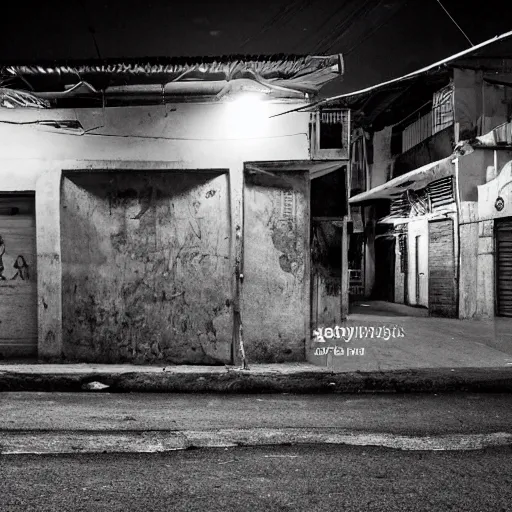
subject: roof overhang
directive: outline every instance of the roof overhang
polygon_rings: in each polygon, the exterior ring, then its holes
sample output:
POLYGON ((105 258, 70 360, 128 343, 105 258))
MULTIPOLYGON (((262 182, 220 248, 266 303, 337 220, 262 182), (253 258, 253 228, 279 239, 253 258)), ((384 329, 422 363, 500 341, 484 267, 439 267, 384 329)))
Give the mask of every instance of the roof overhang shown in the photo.
POLYGON ((349 204, 355 204, 378 200, 392 200, 397 198, 406 190, 418 190, 424 188, 431 182, 441 178, 454 175, 455 171, 454 165, 452 161, 454 157, 452 156, 428 164, 389 181, 366 192, 361 193, 349 199, 349 204))
POLYGON ((298 161, 245 163, 245 169, 250 173, 254 173, 263 174, 271 176, 275 176, 274 172, 291 171, 308 171, 310 180, 321 177, 336 171, 348 164, 346 160, 331 161, 309 160, 302 160, 298 161))
POLYGON ((23 90, 35 97, 58 102, 85 99, 102 100, 119 100, 125 98, 156 99, 160 102, 177 98, 191 97, 220 99, 229 94, 246 91, 266 94, 271 98, 296 98, 314 97, 325 84, 341 76, 344 71, 342 55, 325 56, 297 56, 293 55, 178 58, 114 59, 98 61, 51 62, 30 64, 18 63, 0 64, 1 78, 9 80, 9 89, 23 90))

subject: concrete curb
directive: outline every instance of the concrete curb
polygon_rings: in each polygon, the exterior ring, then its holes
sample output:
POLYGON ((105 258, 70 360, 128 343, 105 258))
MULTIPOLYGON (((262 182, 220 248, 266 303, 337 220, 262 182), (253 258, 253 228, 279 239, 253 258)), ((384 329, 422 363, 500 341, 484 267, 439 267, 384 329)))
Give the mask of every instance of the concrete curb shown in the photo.
POLYGON ((251 446, 317 444, 339 444, 363 446, 377 446, 405 450, 477 450, 485 448, 512 445, 512 433, 496 433, 480 434, 412 437, 378 433, 352 433, 337 429, 229 429, 210 431, 28 431, 0 431, 0 455, 25 454, 113 453, 157 453, 198 448, 209 448, 251 446))
POLYGON ((10 391, 71 392, 84 391, 83 386, 96 380, 109 386, 105 391, 115 392, 244 393, 351 393, 378 392, 486 392, 499 393, 512 391, 512 367, 510 368, 483 368, 427 369, 374 372, 329 372, 323 367, 319 371, 277 372, 239 371, 211 372, 120 372, 95 372, 87 371, 72 373, 47 373, 33 370, 25 372, 0 370, 0 391, 10 391))

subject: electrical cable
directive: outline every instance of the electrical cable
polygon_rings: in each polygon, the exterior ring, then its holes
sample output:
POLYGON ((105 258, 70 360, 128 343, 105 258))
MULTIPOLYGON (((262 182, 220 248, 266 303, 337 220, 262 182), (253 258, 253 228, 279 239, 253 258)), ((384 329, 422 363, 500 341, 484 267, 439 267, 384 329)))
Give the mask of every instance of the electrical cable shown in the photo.
POLYGON ((350 48, 347 51, 343 52, 343 55, 348 55, 369 39, 371 37, 379 30, 389 23, 404 7, 408 5, 409 2, 404 2, 399 5, 398 9, 393 12, 389 17, 380 24, 373 29, 363 38, 350 48))
POLYGON ((345 10, 350 4, 359 2, 359 0, 349 0, 348 2, 337 8, 334 12, 330 13, 328 17, 317 27, 309 34, 301 40, 295 45, 294 49, 301 46, 306 45, 307 41, 321 33, 323 29, 335 20, 336 24, 341 16, 336 16, 345 10))
MULTIPOLYGON (((350 25, 356 22, 373 9, 369 6, 376 0, 366 0, 363 4, 354 10, 345 20, 341 25, 336 27, 315 46, 315 53, 320 53, 325 52, 336 44, 346 33, 350 29, 350 25)), ((379 5, 383 0, 378 0, 379 5)))
POLYGON ((438 3, 448 16, 451 20, 456 26, 470 44, 471 46, 475 46, 474 45, 466 34, 463 30, 457 23, 453 17, 452 17, 448 11, 441 2, 440 0, 437 0, 438 3))
POLYGON ((301 10, 311 2, 311 0, 293 0, 289 2, 284 6, 266 23, 263 26, 255 35, 249 37, 241 43, 240 48, 244 48, 248 43, 253 41, 261 36, 267 32, 277 24, 286 18, 287 14, 291 12, 297 7, 298 13, 301 10))

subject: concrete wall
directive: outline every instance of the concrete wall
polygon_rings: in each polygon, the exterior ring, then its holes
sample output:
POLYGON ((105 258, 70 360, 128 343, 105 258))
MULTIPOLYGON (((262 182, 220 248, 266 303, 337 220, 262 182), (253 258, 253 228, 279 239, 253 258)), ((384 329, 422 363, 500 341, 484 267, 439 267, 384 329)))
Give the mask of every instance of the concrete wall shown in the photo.
POLYGON ((185 173, 97 173, 68 175, 62 182, 61 235, 64 353, 67 360, 112 363, 126 361, 138 363, 164 362, 173 363, 229 363, 231 356, 231 338, 232 334, 229 251, 229 210, 227 174, 189 172, 185 173))
POLYGON ((459 191, 461 201, 468 202, 474 202, 478 200, 478 186, 485 184, 489 167, 494 165, 494 150, 478 150, 465 157, 459 159, 459 191))
POLYGON ((391 145, 392 127, 390 126, 380 131, 373 134, 372 144, 373 148, 373 163, 369 165, 370 183, 368 189, 374 188, 384 183, 390 179, 392 167, 394 159, 391 153, 391 145))
MULTIPOLYGON (((458 127, 459 140, 465 140, 487 133, 497 126, 507 121, 509 97, 509 88, 484 82, 486 75, 480 71, 464 69, 454 69, 454 84, 455 88, 454 99, 454 110, 455 122, 458 127)), ((505 81, 510 81, 510 75, 503 77, 503 75, 499 77, 505 81)), ((497 79, 494 74, 487 77, 497 79)))
POLYGON ((465 69, 454 69, 453 73, 454 89, 454 116, 458 138, 456 142, 460 140, 467 140, 482 134, 479 124, 480 118, 482 111, 482 72, 465 69))
POLYGON ((483 108, 481 126, 482 124, 482 134, 486 134, 496 127, 506 122, 508 117, 508 113, 510 101, 510 88, 499 85, 491 84, 484 81, 483 84, 483 108))
POLYGON ((244 340, 246 353, 250 361, 262 362, 305 361, 305 343, 309 336, 310 298, 309 273, 309 176, 302 172, 287 172, 282 174, 284 179, 276 179, 258 175, 246 175, 244 226, 245 231, 243 269, 244 276, 242 317, 244 322, 244 340), (285 208, 286 194, 290 198, 290 208, 285 208))
MULTIPOLYGON (((461 311, 466 317, 488 318, 495 316, 495 281, 494 268, 495 262, 494 223, 496 219, 512 216, 511 200, 512 196, 512 152, 497 152, 498 172, 488 172, 488 177, 497 176, 482 185, 478 186, 478 201, 472 208, 471 215, 472 227, 467 229, 467 244, 476 242, 477 252, 471 251, 471 259, 468 263, 468 268, 464 273, 471 271, 471 276, 474 280, 472 287, 468 275, 466 279, 466 293, 473 293, 477 298, 468 305, 465 310, 461 311), (498 197, 504 198, 504 207, 500 212, 496 209, 495 204, 498 197), (505 158, 509 158, 508 162, 502 165, 505 158)), ((469 160, 473 154, 459 160, 469 160)))
POLYGON ((263 160, 300 160, 309 158, 308 126, 310 114, 301 112, 273 118, 269 116, 294 108, 295 104, 264 104, 249 113, 226 104, 214 104, 188 104, 100 109, 58 110, 0 109, 0 121, 9 121, 10 125, 0 122, 0 161, 2 170, 0 191, 36 191, 36 203, 38 267, 38 318, 39 354, 44 358, 60 358, 63 353, 62 322, 62 287, 60 186, 62 170, 98 171, 103 170, 128 172, 169 171, 184 169, 229 169, 230 265, 234 269, 236 227, 242 225, 243 162, 263 160), (35 124, 20 124, 52 119, 80 120, 86 132, 71 133, 35 124))
POLYGON ((510 184, 512 180, 512 151, 477 150, 466 156, 458 159, 461 194, 460 250, 459 314, 461 318, 489 318, 494 316, 494 280, 494 260, 495 256, 494 243, 494 220, 503 217, 512 216, 510 184), (494 207, 498 196, 503 197, 505 206, 500 212, 494 207))

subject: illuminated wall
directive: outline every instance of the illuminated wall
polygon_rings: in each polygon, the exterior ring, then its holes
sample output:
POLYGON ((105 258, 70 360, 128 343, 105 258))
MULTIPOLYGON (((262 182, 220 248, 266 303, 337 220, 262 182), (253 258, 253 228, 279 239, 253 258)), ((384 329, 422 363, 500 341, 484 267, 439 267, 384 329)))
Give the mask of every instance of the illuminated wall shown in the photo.
POLYGON ((63 309, 63 277, 70 269, 63 266, 62 241, 72 230, 72 226, 61 224, 62 171, 77 170, 92 173, 103 171, 123 173, 173 172, 183 170, 197 171, 203 169, 226 172, 228 203, 228 251, 230 279, 234 268, 236 227, 242 225, 243 166, 248 161, 309 160, 309 113, 294 113, 276 117, 270 117, 302 105, 294 103, 232 104, 187 104, 99 109, 37 110, 0 110, 0 136, 2 140, 0 151, 1 172, 0 191, 35 191, 38 263, 38 325, 39 355, 49 359, 62 357, 65 346, 62 327, 63 309), (84 131, 63 130, 37 124, 41 120, 77 120, 82 124, 84 131))

